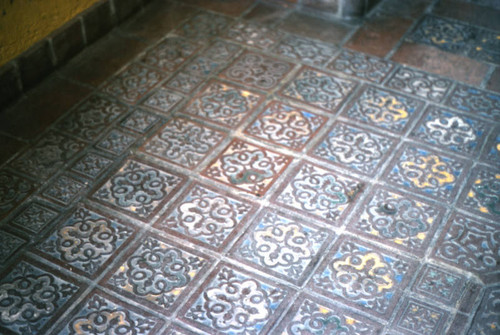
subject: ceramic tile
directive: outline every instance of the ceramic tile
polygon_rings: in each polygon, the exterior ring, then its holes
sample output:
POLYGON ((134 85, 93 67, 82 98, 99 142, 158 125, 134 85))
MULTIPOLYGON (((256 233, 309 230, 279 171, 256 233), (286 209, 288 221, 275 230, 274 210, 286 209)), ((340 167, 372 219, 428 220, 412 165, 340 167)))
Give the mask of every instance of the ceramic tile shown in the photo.
POLYGON ((4 264, 11 260, 14 255, 22 246, 26 244, 25 240, 13 234, 1 229, 0 232, 0 268, 4 264))
POLYGON ((160 117, 150 113, 143 111, 139 109, 136 109, 120 123, 120 126, 130 131, 137 132, 135 133, 145 134, 159 122, 160 122, 160 117))
POLYGON ((275 53, 313 66, 324 66, 332 57, 336 53, 337 49, 335 46, 329 44, 314 40, 292 35, 288 35, 278 44, 274 50, 275 53))
POLYGON ((146 64, 160 69, 166 71, 173 72, 195 53, 199 50, 200 44, 178 37, 168 37, 148 51, 141 59, 142 62, 146 64))
POLYGON ((195 40, 205 41, 210 38, 215 36, 221 32, 230 22, 231 20, 224 16, 205 12, 201 12, 203 13, 198 14, 193 17, 187 22, 183 24, 178 28, 176 29, 176 33, 187 38, 195 40))
POLYGON ((483 150, 483 153, 481 157, 481 161, 489 164, 495 166, 500 166, 500 126, 497 126, 492 132, 488 141, 488 142, 483 150))
POLYGON ((95 148, 108 153, 112 155, 120 155, 126 152, 134 143, 137 139, 136 137, 130 134, 114 129, 111 129, 95 146, 95 148))
POLYGON ((57 211, 38 201, 34 201, 23 206, 21 210, 15 215, 11 221, 11 223, 15 228, 23 230, 31 234, 37 234, 42 231, 46 227, 51 226, 52 223, 58 215, 57 211))
POLYGON ((396 330, 400 334, 410 335, 417 334, 427 334, 432 335, 443 334, 443 327, 449 317, 449 312, 435 306, 430 305, 414 299, 406 299, 400 307, 396 318, 392 324, 392 330, 396 330))
POLYGON ((14 208, 18 205, 28 196, 34 191, 35 186, 33 182, 26 179, 13 173, 6 169, 0 169, 0 219, 6 215, 14 208))
POLYGON ((498 330, 500 327, 500 312, 498 311, 497 302, 500 295, 500 288, 499 284, 485 290, 484 297, 480 308, 473 321, 470 331, 471 334, 476 334, 493 335, 498 332, 498 330))
POLYGON ((244 22, 240 21, 233 24, 227 31, 225 35, 228 39, 254 47, 265 50, 268 50, 277 44, 283 36, 283 33, 264 24, 255 22, 244 22))
POLYGON ((163 87, 177 91, 186 94, 191 94, 203 81, 203 79, 195 75, 191 74, 184 70, 184 71, 179 72, 175 75, 163 85, 163 87))
MULTIPOLYGON (((469 57, 482 61, 493 63, 500 65, 500 40, 498 37, 498 28, 496 31, 480 30, 468 54, 469 57)), ((498 11, 497 13, 493 15, 498 15, 498 11)), ((497 21, 495 18, 495 22, 497 21)))
POLYGON ((160 88, 154 92, 143 101, 139 104, 142 106, 148 107, 152 109, 160 112, 164 114, 168 114, 171 111, 183 100, 182 96, 176 93, 170 91, 166 89, 160 88))
POLYGON ((94 179, 96 178, 107 170, 107 168, 111 166, 113 162, 111 159, 107 158, 92 152, 85 153, 85 155, 72 165, 71 171, 81 175, 88 178, 94 179))
POLYGON ((382 82, 386 76, 390 73, 394 66, 391 62, 382 59, 357 52, 348 50, 343 50, 327 67, 328 69, 336 71, 365 80, 378 83, 382 82))
POLYGON ((53 180, 51 184, 42 191, 42 195, 43 197, 63 206, 68 206, 80 196, 85 191, 86 187, 84 183, 68 175, 61 175, 54 180, 53 180))
POLYGON ((480 116, 497 122, 500 121, 500 95, 473 87, 459 84, 453 90, 447 100, 447 105, 456 109, 480 116))
POLYGON ((235 44, 218 40, 205 50, 201 52, 199 56, 190 61, 183 69, 185 71, 192 75, 200 77, 206 77, 216 73, 224 67, 228 65, 228 63, 233 57, 237 53, 241 50, 241 47, 235 44))

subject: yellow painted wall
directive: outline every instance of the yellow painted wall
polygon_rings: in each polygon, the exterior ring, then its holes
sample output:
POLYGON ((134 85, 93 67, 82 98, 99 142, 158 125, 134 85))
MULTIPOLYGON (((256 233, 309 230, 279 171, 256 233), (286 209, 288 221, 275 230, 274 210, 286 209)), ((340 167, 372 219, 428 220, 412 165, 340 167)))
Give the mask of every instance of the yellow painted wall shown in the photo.
POLYGON ((99 0, 0 0, 0 66, 17 56, 27 49, 36 42, 42 39, 86 9, 99 0))

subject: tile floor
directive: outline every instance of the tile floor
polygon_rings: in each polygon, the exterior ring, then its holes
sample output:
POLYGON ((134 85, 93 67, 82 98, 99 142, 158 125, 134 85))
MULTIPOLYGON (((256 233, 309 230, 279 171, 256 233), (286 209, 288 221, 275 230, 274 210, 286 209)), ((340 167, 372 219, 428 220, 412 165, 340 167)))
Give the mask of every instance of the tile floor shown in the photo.
POLYGON ((0 334, 447 334, 500 334, 500 34, 498 1, 424 0, 413 1, 385 0, 363 21, 343 23, 315 17, 274 1, 156 1, 66 65, 13 106, 0 113, 0 334))

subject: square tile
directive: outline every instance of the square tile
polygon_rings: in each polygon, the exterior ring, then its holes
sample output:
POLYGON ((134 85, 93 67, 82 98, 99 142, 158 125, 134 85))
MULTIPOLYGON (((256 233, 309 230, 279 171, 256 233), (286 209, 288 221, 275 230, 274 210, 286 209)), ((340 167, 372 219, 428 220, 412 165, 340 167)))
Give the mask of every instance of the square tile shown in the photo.
POLYGON ((283 33, 264 24, 256 22, 246 22, 240 21, 234 23, 227 31, 225 35, 228 39, 254 47, 265 50, 269 50, 278 43, 283 36, 283 33))
POLYGON ((391 330, 396 330, 400 334, 408 335, 421 334, 436 335, 443 334, 443 328, 447 320, 450 316, 448 312, 442 309, 422 302, 415 299, 406 299, 400 307, 396 318, 392 323, 391 330))
POLYGON ((211 38, 219 34, 232 20, 224 16, 206 12, 201 12, 203 13, 198 14, 193 17, 188 21, 175 30, 178 35, 186 37, 190 39, 202 41, 206 41, 211 38))
POLYGON ((210 164, 201 174, 211 179, 228 185, 234 188, 259 196, 263 196, 292 160, 292 157, 258 146, 236 139, 231 142, 210 164))
POLYGON ((430 203, 426 201, 422 201, 410 195, 394 192, 378 186, 366 198, 363 204, 358 210, 359 214, 354 217, 348 227, 349 230, 355 234, 369 238, 398 249, 409 252, 413 255, 422 257, 434 236, 436 230, 440 225, 443 218, 444 208, 434 203, 430 203))
POLYGON ((264 95, 252 92, 237 86, 226 84, 217 80, 211 80, 193 99, 183 111, 183 112, 220 125, 226 127, 235 128, 263 101, 264 95))
POLYGON ((411 278, 417 263, 386 250, 356 240, 351 237, 343 236, 336 243, 316 272, 309 284, 309 288, 315 292, 351 307, 382 318, 388 318, 398 302, 402 292, 411 278))
POLYGON ((120 155, 126 152, 134 143, 137 139, 137 137, 115 129, 111 129, 94 147, 98 149, 106 152, 113 155, 120 155))
POLYGON ((457 84, 449 96, 446 104, 456 109, 480 116, 497 122, 500 121, 500 94, 489 92, 472 87, 460 84, 457 84))
POLYGON ((85 155, 72 165, 71 171, 79 174, 83 176, 89 178, 94 179, 96 178, 107 170, 107 168, 111 166, 113 162, 112 160, 92 152, 85 153, 85 155))
POLYGON ((182 96, 176 93, 170 91, 166 89, 160 88, 154 92, 140 103, 141 106, 148 107, 152 109, 160 112, 166 114, 169 112, 183 100, 182 96))
POLYGON ((336 172, 318 167, 307 162, 303 162, 293 171, 288 176, 282 183, 280 189, 273 194, 272 201, 279 205, 306 215, 311 215, 313 219, 322 221, 330 225, 340 225, 345 217, 352 207, 355 200, 364 187, 364 183, 350 177, 346 177, 336 172))
POLYGON ((274 88, 280 84, 283 79, 293 68, 293 64, 274 58, 257 53, 247 51, 235 60, 222 74, 226 79, 240 83, 244 85, 253 87, 267 91, 274 88))
POLYGON ((396 72, 389 77, 385 84, 386 87, 394 89, 427 99, 433 102, 442 102, 449 90, 452 84, 450 80, 431 75, 421 71, 410 69, 412 68, 399 67, 396 72))
POLYGON ((438 107, 431 106, 411 132, 410 137, 447 150, 471 157, 478 156, 483 143, 491 128, 487 123, 470 116, 458 113, 438 107))
POLYGON ((327 118, 316 114, 304 109, 280 102, 276 100, 272 100, 249 126, 245 129, 245 133, 259 139, 298 151, 302 150, 327 121, 327 118))
POLYGON ((293 293, 291 289, 230 266, 222 262, 214 271, 184 306, 179 313, 181 320, 207 333, 246 334, 267 334, 269 329, 280 315, 287 304, 288 297, 293 293))
POLYGON ((167 161, 190 169, 194 169, 205 159, 207 155, 211 154, 215 148, 223 139, 225 134, 210 127, 205 126, 199 123, 183 118, 176 117, 172 119, 164 126, 150 139, 139 149, 142 151, 167 161))
POLYGON ((145 163, 132 159, 128 159, 114 174, 93 192, 91 198, 124 213, 132 216, 146 222, 160 210, 162 206, 181 186, 185 180, 185 177, 171 173, 150 163, 145 163))
POLYGON ((195 244, 203 246, 218 251, 222 251, 243 228, 248 220, 253 214, 257 206, 247 200, 233 195, 201 184, 195 183, 189 187, 169 209, 154 225, 155 228, 165 231, 170 235, 185 239, 195 244))
POLYGON ((343 111, 342 115, 352 120, 373 126, 388 131, 398 134, 404 134, 415 117, 421 110, 424 104, 423 102, 416 99, 372 86, 365 86, 348 108, 343 111))
POLYGON ((422 147, 418 147, 411 144, 405 144, 396 154, 395 158, 391 162, 386 171, 383 178, 390 183, 403 188, 409 191, 414 192, 449 203, 453 202, 458 189, 468 170, 468 161, 446 154, 442 154, 432 150, 422 147))
POLYGON ((325 229, 295 219, 285 214, 278 213, 274 207, 262 211, 258 218, 254 219, 252 225, 233 247, 230 256, 241 262, 257 268, 261 271, 300 286, 307 278, 333 236, 333 234, 325 229))
POLYGON ((336 121, 328 132, 322 139, 309 153, 315 157, 362 174, 372 176, 380 171, 379 167, 387 160, 388 155, 392 153, 396 143, 395 139, 370 130, 365 130, 344 122, 336 121))
POLYGON ((324 66, 332 57, 336 53, 338 49, 333 45, 317 41, 310 39, 292 35, 288 35, 278 44, 274 50, 275 53, 314 66, 324 66))
POLYGON ((278 334, 284 335, 307 334, 329 335, 338 334, 357 334, 361 335, 376 334, 382 334, 383 325, 361 316, 346 308, 321 301, 309 295, 302 293, 288 312, 285 317, 274 330, 278 334))
POLYGON ((500 126, 497 126, 492 132, 489 138, 488 142, 483 150, 482 156, 481 157, 481 161, 489 164, 493 166, 500 166, 500 126))
MULTIPOLYGON (((484 61, 500 65, 500 40, 498 37, 498 28, 497 31, 492 31, 481 29, 476 36, 476 40, 472 43, 467 56, 476 59, 480 61, 484 61)), ((495 15, 495 22, 497 17, 499 12, 492 14, 495 15)))
POLYGON ((478 311, 473 321, 472 325, 470 329, 471 334, 495 335, 500 327, 499 315, 498 308, 498 298, 500 295, 500 286, 498 284, 494 286, 487 289, 486 290, 478 311))
POLYGON ((106 287, 130 299, 162 314, 169 315, 180 305, 187 293, 192 291, 194 286, 210 267, 211 260, 195 251, 162 240, 152 236, 146 236, 130 249, 124 257, 102 281, 106 287))
POLYGON ((177 324, 170 324, 162 334, 163 335, 196 335, 200 333, 195 333, 191 331, 176 325, 177 324))
POLYGON ((63 206, 68 206, 73 202, 80 196, 81 196, 86 189, 86 185, 81 181, 77 180, 69 175, 61 175, 54 180, 42 191, 42 196, 47 199, 51 200, 56 203, 63 206))
POLYGON ((166 78, 166 74, 137 63, 132 63, 119 73, 109 80, 107 84, 103 88, 104 91, 119 98, 128 103, 135 103, 153 89, 157 85, 166 78))
POLYGON ((281 95, 322 109, 331 113, 335 111, 347 98, 357 85, 354 81, 340 78, 308 67, 303 67, 292 81, 287 84, 280 92, 281 95))
POLYGON ((328 69, 336 71, 365 80, 377 83, 381 83, 393 68, 395 66, 391 62, 375 57, 358 52, 347 50, 343 50, 327 67, 328 69))
POLYGON ((18 205, 35 190, 35 183, 23 177, 17 175, 6 169, 0 169, 0 219, 6 215, 14 208, 18 205))
POLYGON ((199 56, 191 60, 183 69, 185 71, 191 75, 195 75, 199 77, 206 77, 212 74, 219 72, 219 70, 228 65, 228 63, 233 57, 236 54, 241 50, 241 47, 235 44, 224 41, 218 40, 201 52, 199 56))
POLYGON ((95 279, 109 264, 134 235, 136 230, 132 227, 127 226, 112 218, 107 214, 102 214, 92 209, 84 207, 80 207, 75 210, 56 228, 54 232, 42 240, 37 246, 37 253, 60 266, 61 266, 80 275, 95 279))
POLYGON ((155 316, 138 308, 134 305, 130 305, 95 288, 85 300, 72 310, 70 315, 63 320, 56 329, 58 335, 65 335, 82 333, 95 334, 132 334, 151 335, 158 334, 159 329, 163 326, 164 322, 155 316))
POLYGON ((37 234, 42 231, 46 227, 51 226, 52 223, 59 214, 57 211, 38 201, 33 201, 22 207, 22 209, 15 215, 11 221, 11 224, 16 228, 27 232, 30 234, 37 234))
POLYGON ((25 240, 17 236, 2 229, 0 229, 0 267, 12 259, 13 255, 24 245, 27 244, 25 240))
POLYGON ((494 220, 498 220, 500 213, 500 168, 492 168, 481 165, 476 165, 472 170, 472 174, 468 179, 467 185, 463 190, 459 201, 457 207, 468 211, 472 213, 488 217, 494 220))
POLYGON ((195 53, 199 50, 201 45, 192 41, 179 37, 167 37, 147 52, 141 59, 142 62, 146 64, 160 69, 166 71, 173 72, 195 53))
POLYGON ((467 216, 463 214, 454 213, 450 218, 436 243, 431 257, 442 262, 475 274, 480 277, 483 282, 488 283, 498 281, 500 273, 500 265, 497 260, 500 253, 500 237, 498 233, 498 225, 467 216))
POLYGON ((161 119, 157 116, 153 114, 143 111, 139 109, 136 109, 120 123, 120 126, 130 131, 142 134, 146 133, 158 123, 161 119))
POLYGON ((183 70, 174 75, 174 76, 163 85, 164 88, 171 89, 188 95, 190 94, 205 80, 202 78, 192 74, 185 70, 183 70))

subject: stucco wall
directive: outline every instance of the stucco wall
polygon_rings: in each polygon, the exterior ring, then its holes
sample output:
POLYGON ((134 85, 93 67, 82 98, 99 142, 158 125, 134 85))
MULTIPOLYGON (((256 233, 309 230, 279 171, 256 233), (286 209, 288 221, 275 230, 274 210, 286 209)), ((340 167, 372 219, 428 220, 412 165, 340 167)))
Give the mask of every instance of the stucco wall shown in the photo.
POLYGON ((0 66, 12 59, 27 49, 36 42, 42 39, 99 0, 0 0, 0 66))

